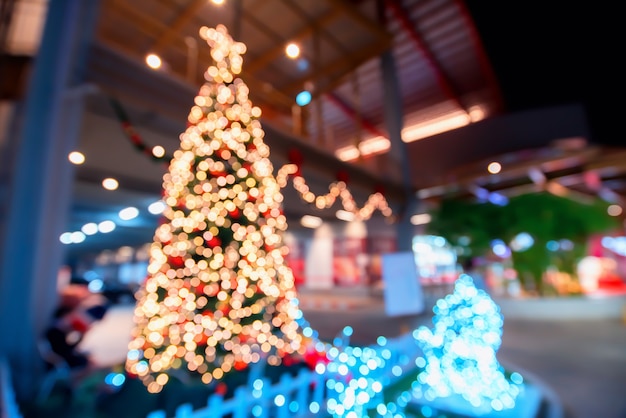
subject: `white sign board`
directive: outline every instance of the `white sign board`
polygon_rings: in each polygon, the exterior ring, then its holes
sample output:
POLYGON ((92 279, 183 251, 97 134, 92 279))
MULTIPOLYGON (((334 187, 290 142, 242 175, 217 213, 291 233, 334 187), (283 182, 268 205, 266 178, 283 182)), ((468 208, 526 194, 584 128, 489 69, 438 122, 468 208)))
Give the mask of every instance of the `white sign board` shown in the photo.
POLYGON ((424 311, 424 300, 422 291, 419 280, 414 254, 411 252, 402 252, 400 253, 391 253, 382 255, 382 275, 384 286, 384 290, 385 310, 388 316, 397 316, 414 314, 418 314, 424 311))

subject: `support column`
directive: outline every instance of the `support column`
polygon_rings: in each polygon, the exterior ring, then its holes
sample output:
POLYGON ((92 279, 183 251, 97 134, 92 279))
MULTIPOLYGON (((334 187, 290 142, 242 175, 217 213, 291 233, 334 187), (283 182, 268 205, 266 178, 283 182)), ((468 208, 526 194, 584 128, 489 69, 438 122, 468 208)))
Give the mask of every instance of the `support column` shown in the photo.
POLYGON ((410 218, 418 203, 418 199, 413 189, 410 181, 411 175, 406 144, 402 141, 401 134, 403 123, 403 114, 402 103, 392 51, 387 51, 381 55, 381 63, 384 87, 384 99, 385 119, 390 141, 390 158, 400 163, 405 197, 405 205, 400 211, 397 223, 397 236, 398 242, 397 249, 402 252, 412 250, 412 240, 415 228, 410 222, 410 218))
MULTIPOLYGON (((411 175, 406 144, 402 140, 401 133, 403 126, 403 112, 402 101, 393 52, 390 48, 381 55, 381 67, 384 89, 384 115, 390 141, 390 148, 389 155, 392 160, 400 163, 405 199, 404 207, 399 210, 396 226, 397 230, 397 251, 403 252, 412 250, 412 240, 415 228, 410 222, 410 217, 417 208, 418 200, 410 181, 411 175)), ((386 0, 377 0, 377 6, 378 18, 382 26, 386 26, 386 0)))
POLYGON ((43 330, 57 301, 56 282, 63 255, 63 249, 58 237, 65 227, 70 201, 74 171, 66 156, 76 145, 82 117, 84 91, 79 83, 82 79, 83 65, 97 13, 97 1, 69 0, 51 0, 39 49, 24 100, 19 104, 18 127, 12 136, 16 142, 8 188, 4 233, 0 241, 0 327, 2 334, 0 341, 0 352, 8 358, 15 380, 16 396, 21 400, 31 400, 38 386, 38 378, 43 370, 43 362, 36 348, 36 340, 43 330))

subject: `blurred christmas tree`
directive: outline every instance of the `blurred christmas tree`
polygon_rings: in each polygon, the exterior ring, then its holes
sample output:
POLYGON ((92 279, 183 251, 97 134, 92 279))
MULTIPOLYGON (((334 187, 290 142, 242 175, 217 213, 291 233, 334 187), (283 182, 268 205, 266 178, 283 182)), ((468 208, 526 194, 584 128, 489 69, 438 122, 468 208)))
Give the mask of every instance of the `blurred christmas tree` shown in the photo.
POLYGON ((286 229, 286 220, 281 211, 282 196, 269 159, 269 148, 263 141, 264 132, 258 119, 261 112, 248 98, 248 87, 237 75, 241 70, 246 45, 233 41, 224 26, 220 25, 213 29, 202 27, 200 34, 210 46, 214 63, 205 73, 206 82, 201 88, 188 117, 188 127, 181 137, 180 149, 175 152, 164 180, 165 220, 156 231, 150 254, 149 276, 139 293, 135 315, 136 327, 129 348, 126 366, 128 372, 139 376, 150 392, 159 392, 176 369, 186 369, 206 383, 221 379, 231 371, 244 369, 251 363, 266 361, 271 365, 280 364, 283 356, 304 352, 302 330, 298 322, 302 315, 296 303, 292 271, 283 262, 288 249, 283 245, 280 233, 286 229))
POLYGON ((422 394, 427 401, 454 396, 461 396, 471 405, 472 417, 496 411, 513 408, 523 380, 519 373, 514 373, 511 381, 504 375, 504 369, 497 360, 496 353, 501 344, 503 320, 500 310, 487 293, 476 288, 471 277, 463 273, 455 283, 454 292, 443 299, 438 300, 434 307, 433 330, 421 325, 413 334, 423 351, 425 359, 418 359, 417 363, 424 362, 425 368, 418 376, 418 381, 423 387, 414 387, 414 394, 422 394))

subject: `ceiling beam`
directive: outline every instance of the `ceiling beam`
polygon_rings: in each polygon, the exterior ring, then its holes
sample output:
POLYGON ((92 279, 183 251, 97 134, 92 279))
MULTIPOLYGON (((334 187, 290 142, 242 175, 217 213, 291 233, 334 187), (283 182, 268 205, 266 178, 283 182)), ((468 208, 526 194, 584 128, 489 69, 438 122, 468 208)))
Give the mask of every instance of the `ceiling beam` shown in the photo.
MULTIPOLYGON (((286 108, 290 109, 293 103, 293 99, 274 87, 255 78, 249 70, 245 69, 241 74, 242 79, 251 87, 252 94, 270 105, 274 105, 280 108, 286 108)), ((145 33, 150 36, 154 36, 159 33, 165 33, 168 29, 168 25, 162 22, 148 14, 141 11, 132 6, 132 3, 120 0, 113 0, 115 6, 120 14, 131 16, 134 20, 138 22, 138 27, 145 33)), ((200 69, 197 83, 201 84, 205 81, 203 74, 207 67, 207 63, 213 61, 207 48, 198 47, 198 65, 200 69)), ((169 39, 168 46, 179 53, 183 56, 187 55, 187 45, 184 39, 179 35, 169 39)), ((118 49, 125 50, 142 61, 143 57, 137 57, 135 52, 129 50, 123 45, 119 44, 115 45, 107 44, 107 46, 114 47, 118 49)), ((188 82, 187 73, 181 74, 177 73, 175 74, 170 74, 188 82)), ((261 106, 261 102, 256 104, 261 106)))
POLYGON ((414 23, 409 20, 409 13, 401 4, 398 0, 389 0, 387 3, 388 7, 393 13, 395 17, 400 23, 403 28, 414 42, 418 50, 423 56, 436 77, 438 84, 445 95, 451 100, 456 103, 459 108, 467 112, 466 106, 462 102, 452 83, 439 64, 436 58, 417 30, 414 23))
POLYGON ((335 94, 331 92, 332 93, 327 93, 325 97, 345 114, 350 117, 356 120, 358 117, 363 127, 371 133, 376 136, 387 137, 387 134, 381 130, 367 119, 365 119, 357 113, 355 109, 348 105, 345 101, 335 94))
POLYGON ((368 46, 352 56, 349 61, 344 58, 340 58, 321 68, 312 74, 303 77, 280 88, 284 92, 292 94, 299 92, 307 81, 312 80, 320 80, 333 77, 324 84, 316 83, 315 89, 312 95, 315 98, 333 89, 345 81, 343 77, 347 74, 353 71, 362 64, 375 57, 377 57, 389 48, 391 44, 386 41, 382 41, 376 44, 368 46))
POLYGON ((170 43, 172 43, 175 38, 180 37, 181 29, 196 15, 199 10, 207 4, 207 0, 194 0, 181 10, 181 12, 175 17, 173 21, 166 25, 164 30, 151 46, 151 51, 157 53, 170 43))
POLYGON ((381 42, 385 40, 391 43, 393 36, 376 22, 369 19, 357 10, 354 5, 349 4, 344 0, 326 0, 331 4, 345 13, 358 23, 377 37, 381 42))
MULTIPOLYGON (((341 44, 335 37, 331 35, 328 31, 324 30, 324 25, 318 25, 315 21, 311 20, 309 16, 298 6, 293 2, 289 0, 281 0, 281 1, 304 21, 307 22, 308 26, 312 28, 313 30, 312 36, 322 35, 332 46, 340 52, 344 54, 349 56, 350 51, 341 44)), ((336 12, 340 9, 336 8, 333 8, 330 10, 336 12)), ((316 59, 319 57, 313 57, 316 59)))
POLYGON ((479 35, 474 21, 469 12, 466 4, 464 0, 453 0, 461 12, 461 15, 465 22, 466 26, 469 30, 472 41, 473 48, 479 60, 480 65, 487 79, 487 81, 493 93, 493 98, 498 109, 503 110, 504 108, 504 104, 501 89, 493 68, 489 61, 484 47, 479 35))
MULTIPOLYGON (((336 9, 332 9, 320 17, 319 19, 315 20, 310 24, 305 26, 297 33, 290 37, 290 40, 296 42, 301 41, 314 33, 315 27, 323 27, 339 17, 341 13, 336 9)), ((260 54, 259 58, 252 62, 247 66, 249 71, 254 73, 272 62, 284 52, 284 40, 281 40, 281 42, 277 42, 276 46, 271 49, 260 54)))

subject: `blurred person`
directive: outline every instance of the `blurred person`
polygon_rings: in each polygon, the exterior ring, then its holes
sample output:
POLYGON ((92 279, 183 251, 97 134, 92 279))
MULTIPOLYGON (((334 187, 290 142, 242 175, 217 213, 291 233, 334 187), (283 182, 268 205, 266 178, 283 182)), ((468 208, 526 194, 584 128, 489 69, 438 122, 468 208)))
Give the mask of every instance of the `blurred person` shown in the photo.
POLYGON ((80 350, 79 346, 85 335, 97 321, 102 320, 108 309, 108 301, 100 295, 81 291, 76 288, 73 288, 61 295, 60 303, 55 311, 50 323, 46 328, 43 336, 51 353, 42 353, 49 369, 59 366, 59 357, 64 361, 66 366, 73 371, 83 370, 84 374, 90 372, 94 367, 91 361, 89 353, 80 350))

